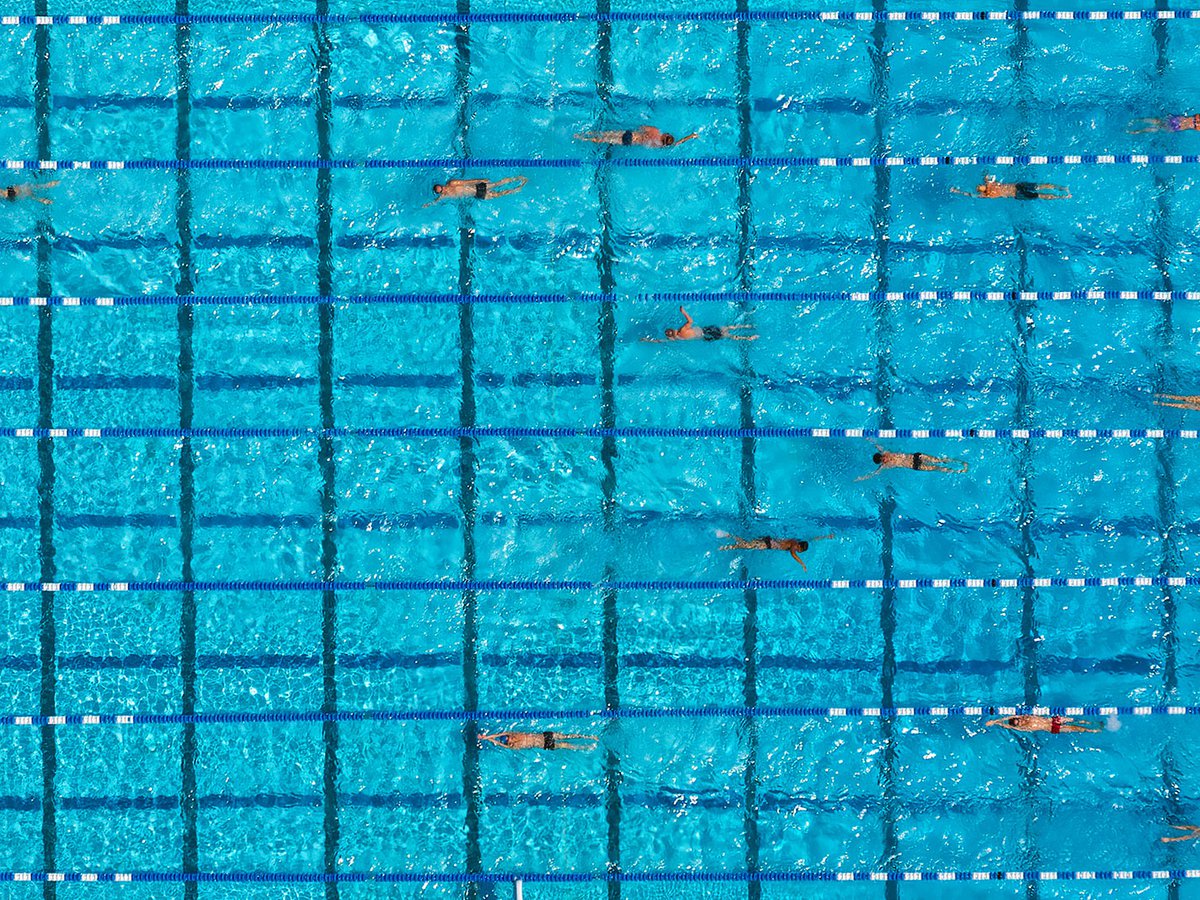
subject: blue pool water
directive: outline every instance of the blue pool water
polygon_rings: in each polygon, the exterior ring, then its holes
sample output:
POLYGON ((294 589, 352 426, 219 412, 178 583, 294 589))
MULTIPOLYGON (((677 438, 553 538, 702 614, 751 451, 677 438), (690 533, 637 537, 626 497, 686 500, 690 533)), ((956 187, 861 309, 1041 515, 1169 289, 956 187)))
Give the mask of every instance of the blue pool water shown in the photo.
MULTIPOLYGON (((1196 427, 1195 415, 1153 406, 1154 392, 1196 393, 1199 316, 1191 304, 1148 301, 694 302, 698 324, 753 323, 758 342, 654 346, 638 340, 676 322, 675 305, 641 296, 670 291, 1191 290, 1200 208, 1192 166, 1034 167, 996 174, 1070 185, 1075 199, 1055 204, 979 203, 948 195, 980 181, 975 168, 608 168, 466 169, 468 176, 529 176, 521 195, 483 204, 421 207, 446 171, 386 169, 63 172, 52 208, 23 202, 0 210, 0 295, 616 293, 617 302, 0 309, 0 427, 433 426, 1196 427)), ((978 717, 480 720, 479 727, 599 732, 597 753, 510 753, 474 746, 458 721, 0 727, 0 871, 393 873, 804 872, 1188 869, 1200 844, 1160 844, 1170 825, 1199 820, 1195 717, 1120 717, 1103 734, 1075 739, 987 732, 978 717)), ((835 532, 805 555, 813 578, 1180 576, 1196 572, 1199 475, 1192 442, 1168 439, 920 440, 890 446, 967 459, 967 476, 888 473, 869 481, 871 444, 853 439, 490 438, 0 438, 0 579, 29 581, 624 580, 791 579, 806 575, 785 553, 721 553, 716 531, 806 537, 835 532)), ((607 152, 569 139, 579 129, 653 124, 701 137, 678 156, 1200 152, 1200 135, 1127 136, 1131 116, 1194 111, 1200 22, 614 23, 549 24, 433 25, 0 26, 0 159, 37 159, 588 158, 607 152)), ((239 585, 223 590, 0 594, 0 711, 17 715, 686 707, 1200 703, 1195 588, 276 591, 239 585)), ((620 897, 1197 897, 1193 880, 1070 883, 622 884, 620 897)), ((60 885, 70 895, 329 898, 327 885, 232 885, 60 885)), ((475 897, 476 888, 436 883, 339 885, 341 897, 475 897)), ((176 13, 170 5, 113 0, 101 9, 0 3, 0 13, 176 13)), ((526 886, 527 898, 614 898, 617 888, 595 883, 526 886)), ((812 9, 872 9, 863 0, 819 0, 812 9)), ((0 896, 29 897, 39 885, 1 884, 0 896)), ((472 12, 526 10, 520 3, 475 3, 472 12)), ((238 11, 310 11, 259 0, 238 11)), ((230 10, 182 0, 191 14, 230 10)), ((429 11, 409 0, 386 11, 429 11)))

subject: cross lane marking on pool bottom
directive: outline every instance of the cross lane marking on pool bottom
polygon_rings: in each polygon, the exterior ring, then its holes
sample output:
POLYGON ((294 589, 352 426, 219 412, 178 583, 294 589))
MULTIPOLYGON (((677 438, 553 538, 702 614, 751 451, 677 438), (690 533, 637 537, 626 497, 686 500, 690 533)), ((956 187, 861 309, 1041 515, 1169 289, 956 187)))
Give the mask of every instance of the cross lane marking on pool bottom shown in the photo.
POLYGON ((753 438, 906 440, 911 439, 1090 439, 1119 440, 1168 439, 1194 440, 1200 437, 1200 430, 1149 428, 957 428, 907 429, 791 427, 762 426, 751 428, 711 426, 689 427, 651 426, 602 427, 520 426, 393 426, 317 428, 293 427, 211 427, 184 429, 173 427, 32 428, 0 427, 0 438, 98 438, 103 439, 264 438, 315 439, 322 437, 363 438, 598 438, 753 438))
POLYGON ((531 883, 581 883, 585 882, 666 883, 828 882, 949 881, 1151 881, 1200 879, 1200 869, 1180 869, 1162 870, 1142 869, 1137 870, 985 871, 835 871, 831 870, 731 872, 683 871, 539 872, 377 872, 291 873, 251 871, 190 873, 157 871, 129 872, 0 872, 0 882, 245 883, 282 884, 361 883, 510 883, 518 880, 531 883))
POLYGON ((658 156, 652 157, 635 156, 574 158, 544 158, 446 157, 422 159, 157 159, 123 160, 4 160, 1 165, 10 170, 205 170, 255 169, 261 170, 330 169, 460 169, 467 166, 508 169, 577 169, 591 166, 621 168, 733 167, 740 168, 899 167, 953 167, 1053 165, 1193 165, 1200 163, 1200 154, 1123 154, 985 155, 921 155, 877 157, 834 156, 719 156, 697 157, 658 156))
POLYGON ((995 577, 976 578, 966 577, 900 579, 855 579, 633 580, 596 581, 586 580, 362 580, 324 581, 310 580, 276 581, 228 580, 196 581, 60 582, 16 581, 0 582, 5 592, 117 593, 128 592, 237 591, 276 593, 326 591, 414 591, 437 592, 486 591, 676 591, 808 590, 882 590, 1026 588, 1192 587, 1200 585, 1200 576, 1134 576, 1096 577, 1042 576, 1013 578, 995 577))
POLYGON ((251 13, 84 15, 0 15, 0 25, 93 25, 310 24, 336 25, 431 24, 463 25, 470 24, 529 23, 696 21, 736 22, 804 21, 841 22, 1035 21, 1040 20, 1075 21, 1122 21, 1200 19, 1200 9, 1146 10, 1075 10, 906 11, 794 10, 626 11, 561 13, 522 11, 487 13, 369 13, 357 14, 251 13))
POLYGON ((284 724, 444 721, 457 722, 476 720, 509 721, 527 720, 556 721, 643 719, 790 718, 963 718, 1024 715, 1171 717, 1200 716, 1200 706, 1083 705, 1079 706, 968 706, 844 707, 759 705, 752 707, 635 707, 562 710, 535 708, 480 710, 360 710, 276 712, 154 713, 31 715, 0 714, 0 726, 153 725, 284 724))
POLYGON ((536 292, 532 293, 484 293, 467 295, 450 293, 385 293, 324 296, 272 294, 195 295, 30 296, 0 296, 0 307, 54 306, 60 307, 197 306, 244 306, 259 305, 297 306, 329 305, 524 304, 619 303, 623 302, 674 303, 720 302, 724 303, 763 302, 798 303, 842 301, 848 302, 989 301, 1145 300, 1166 302, 1200 300, 1200 291, 1105 290, 1085 289, 1058 291, 1005 291, 975 290, 845 291, 670 292, 626 294, 536 292))

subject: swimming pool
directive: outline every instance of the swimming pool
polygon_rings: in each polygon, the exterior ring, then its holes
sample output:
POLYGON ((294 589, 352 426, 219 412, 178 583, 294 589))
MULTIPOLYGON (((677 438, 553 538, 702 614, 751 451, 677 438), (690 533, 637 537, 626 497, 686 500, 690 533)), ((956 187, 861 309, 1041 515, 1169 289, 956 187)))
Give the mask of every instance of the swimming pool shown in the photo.
MULTIPOLYGON (((1189 290, 1198 220, 1192 164, 992 167, 999 175, 1069 184, 1076 198, 1060 204, 979 203, 947 194, 978 182, 983 166, 622 166, 652 151, 573 144, 578 130, 652 123, 701 138, 664 158, 1200 152, 1200 135, 1126 136, 1132 116, 1189 111, 1200 21, 699 22, 652 15, 632 21, 308 24, 0 26, 0 155, 7 160, 420 160, 467 155, 524 162, 465 174, 531 178, 521 195, 482 204, 421 208, 448 168, 163 168, 62 172, 53 207, 14 203, 0 220, 0 295, 81 297, 82 308, 0 309, 0 428, 134 429, 131 436, 2 436, 1 577, 35 584, 5 594, 0 686, 12 715, 163 715, 162 721, 3 728, 3 872, 147 873, 176 883, 45 886, 46 891, 144 896, 480 896, 494 887, 452 881, 465 873, 586 876, 591 880, 526 885, 526 897, 1194 896, 1194 880, 1145 876, 1195 866, 1195 844, 1159 844, 1171 824, 1197 821, 1195 715, 1119 716, 1097 737, 1014 736, 981 728, 987 714, 836 715, 842 707, 1198 704, 1195 585, 996 585, 991 578, 1186 577, 1197 571, 1191 437, 908 438, 884 444, 969 460, 967 476, 889 472, 869 481, 871 443, 849 437, 731 437, 713 428, 1194 429, 1194 416, 1153 406, 1154 392, 1192 392, 1197 316, 1187 300, 817 298, 816 292, 1189 290), (806 874, 1050 872, 1141 871, 1132 881, 812 884, 806 874), (600 732, 596 753, 505 753, 468 739, 478 727, 600 732), (651 346, 638 340, 676 323, 680 291, 699 324, 753 323, 758 342, 651 346), (784 553, 721 553, 716 533, 838 538, 812 545, 805 572, 784 553), (132 590, 40 591, 57 582, 130 583, 132 590), (724 876, 725 882, 637 882, 654 873, 724 876), (255 886, 255 873, 297 874, 306 882, 255 886), (945 588, 923 580, 963 577, 983 585, 945 588), (541 437, 539 426, 602 430, 541 437), (242 880, 177 883, 191 872, 242 880), (361 710, 407 715, 354 722, 361 710), (738 882, 749 871, 793 880, 738 882)), ((98 10, 36 6, 37 14, 206 14, 217 4, 113 2, 98 10)), ((519 14, 529 6, 460 2, 457 12, 519 14)), ((324 12, 258 2, 245 12, 324 12)), ((687 13, 695 3, 667 2, 652 13, 687 13)), ((848 0, 811 9, 871 11, 848 0)), ((4 897, 43 889, 5 882, 4 897)), ((430 12, 408 1, 387 13, 430 12)))

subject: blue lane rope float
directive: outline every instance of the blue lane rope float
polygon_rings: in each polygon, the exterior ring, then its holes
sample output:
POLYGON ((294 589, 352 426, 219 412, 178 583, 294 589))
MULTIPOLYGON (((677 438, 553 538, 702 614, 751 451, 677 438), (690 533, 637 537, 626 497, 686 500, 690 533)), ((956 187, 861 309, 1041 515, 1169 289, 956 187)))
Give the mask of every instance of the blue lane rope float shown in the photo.
POLYGON ((279 593, 326 591, 409 591, 432 592, 495 591, 539 592, 626 591, 699 591, 710 592, 756 590, 885 590, 1053 588, 1200 587, 1200 576, 1043 576, 1035 577, 965 577, 896 579, 829 579, 807 578, 784 579, 650 580, 415 580, 396 579, 323 581, 315 580, 269 581, 246 580, 86 582, 0 581, 0 590, 11 592, 101 593, 210 591, 279 593))
POLYGON ((431 872, 427 871, 363 872, 337 871, 332 873, 259 871, 225 872, 130 871, 126 872, 54 872, 16 871, 0 872, 0 882, 203 883, 313 884, 478 883, 511 883, 517 879, 527 883, 745 883, 969 881, 1159 881, 1200 879, 1200 869, 1175 869, 1008 871, 927 870, 923 871, 843 871, 823 870, 796 870, 711 872, 694 870, 672 871, 515 872, 431 872))
POLYGON ((686 707, 638 707, 579 709, 517 708, 468 711, 459 709, 298 711, 259 712, 165 713, 119 713, 43 715, 0 714, 0 726, 181 725, 243 724, 247 725, 390 722, 540 721, 697 719, 746 718, 968 718, 1023 715, 1090 717, 1200 717, 1200 706, 1090 705, 1074 706, 974 706, 840 707, 785 705, 686 707))
POLYGON ((358 294, 333 296, 274 294, 194 295, 159 294, 96 296, 0 296, 0 307, 176 307, 181 305, 220 307, 243 306, 390 305, 515 305, 583 303, 594 304, 634 302, 676 304, 709 302, 734 303, 908 302, 997 301, 1005 302, 1094 301, 1143 301, 1176 302, 1200 300, 1200 291, 1108 290, 1084 289, 1056 291, 971 290, 849 291, 766 291, 732 292, 711 291, 608 294, 593 292, 565 293, 482 293, 469 295, 431 292, 358 294))
POLYGON ((711 426, 680 427, 662 426, 632 426, 607 428, 599 426, 393 426, 314 428, 293 426, 281 427, 255 427, 221 426, 184 429, 176 427, 135 426, 43 428, 0 426, 0 438, 105 439, 248 439, 389 438, 407 439, 490 438, 651 438, 740 439, 744 438, 918 440, 930 439, 1037 440, 1089 439, 1118 440, 1167 439, 1194 440, 1200 437, 1197 429, 1151 428, 932 428, 925 429, 764 426, 750 428, 711 426))
POLYGON ((12 26, 51 25, 370 25, 411 24, 452 25, 525 23, 538 24, 612 22, 827 22, 953 22, 1076 21, 1131 21, 1200 19, 1200 9, 1082 10, 1008 10, 974 11, 728 10, 673 11, 547 12, 524 11, 457 13, 366 13, 358 14, 246 13, 79 15, 0 15, 0 25, 12 26))
POLYGON ((1124 165, 1194 165, 1200 162, 1200 154, 1121 153, 1117 154, 973 155, 844 156, 792 156, 788 155, 683 157, 674 155, 634 156, 592 156, 585 158, 553 158, 447 157, 380 159, 150 159, 128 160, 2 160, 0 166, 15 171, 100 170, 104 171, 243 170, 317 170, 321 169, 452 170, 473 167, 477 169, 579 169, 589 167, 639 168, 722 168, 949 167, 1072 165, 1097 166, 1124 165))

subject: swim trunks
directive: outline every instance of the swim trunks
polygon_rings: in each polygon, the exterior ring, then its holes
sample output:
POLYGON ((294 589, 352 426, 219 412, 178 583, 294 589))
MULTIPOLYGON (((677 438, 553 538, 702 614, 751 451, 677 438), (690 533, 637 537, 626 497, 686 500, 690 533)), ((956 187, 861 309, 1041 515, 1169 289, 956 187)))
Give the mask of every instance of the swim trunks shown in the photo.
POLYGON ((627 130, 622 133, 621 140, 622 145, 628 146, 633 144, 634 131, 630 130, 627 130))
POLYGON ((550 731, 543 732, 543 748, 547 750, 556 750, 556 744, 554 732, 550 731))
POLYGON ((1031 200, 1040 199, 1040 195, 1036 184, 1029 182, 1019 182, 1015 184, 1015 198, 1021 200, 1031 200))
POLYGON ((1169 130, 1176 132, 1182 130, 1182 124, 1184 117, 1177 115, 1169 115, 1166 120, 1169 130))
POLYGON ((722 339, 725 336, 722 328, 718 326, 705 326, 702 328, 703 338, 704 341, 713 341, 722 339))
POLYGON ((912 469, 919 471, 923 469, 923 454, 919 452, 912 454, 912 469))
POLYGON ((1061 732, 1062 722, 1062 717, 1056 715, 1051 718, 1051 726, 1050 730, 1052 734, 1057 734, 1061 732))
POLYGON ((488 186, 487 182, 481 181, 476 183, 475 188, 475 197, 478 199, 487 199, 487 194, 488 186))

